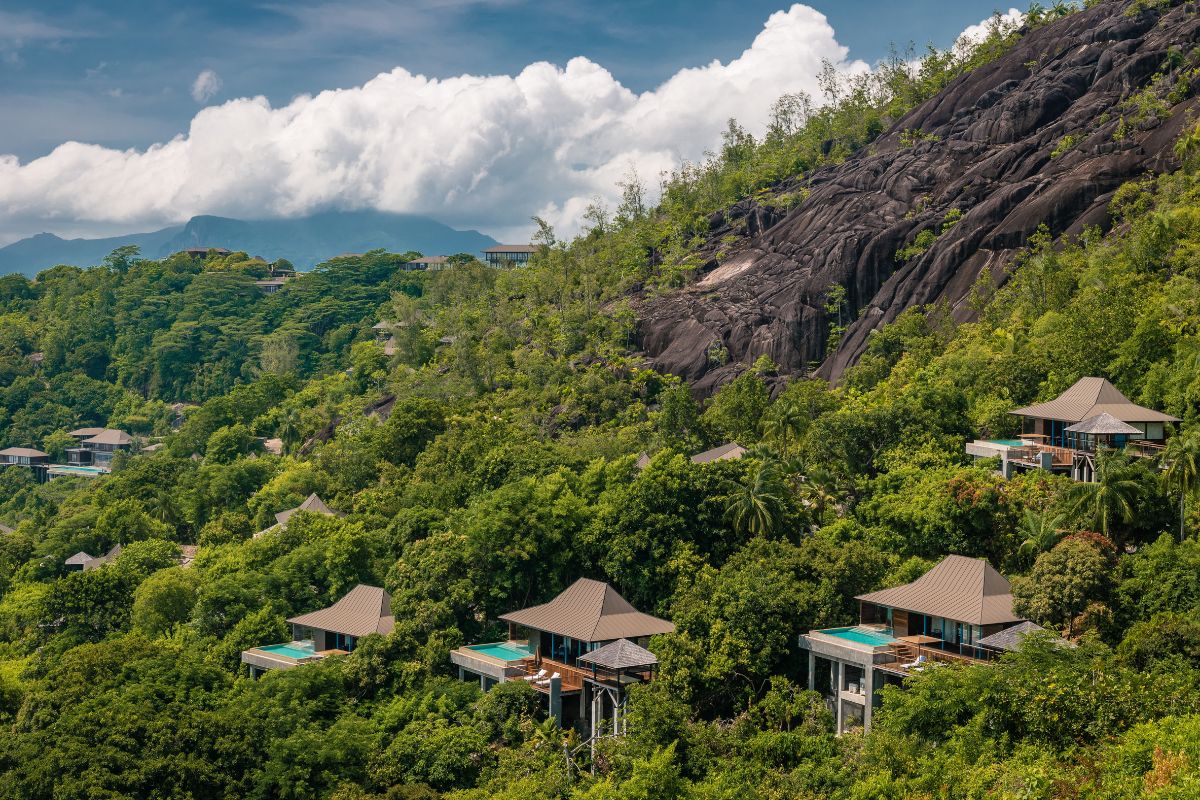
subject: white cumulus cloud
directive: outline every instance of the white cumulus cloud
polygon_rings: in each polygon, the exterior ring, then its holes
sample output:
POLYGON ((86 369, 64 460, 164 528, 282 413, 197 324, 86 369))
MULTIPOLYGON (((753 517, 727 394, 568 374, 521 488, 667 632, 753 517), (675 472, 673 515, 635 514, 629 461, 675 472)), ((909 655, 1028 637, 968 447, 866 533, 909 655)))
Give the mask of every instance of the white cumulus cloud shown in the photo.
POLYGON ((196 102, 203 103, 215 96, 222 86, 222 82, 218 74, 211 69, 205 69, 198 74, 193 82, 191 89, 191 95, 196 102))
MULTIPOLYGON (((633 168, 652 186, 661 173, 716 146, 727 119, 736 118, 755 135, 763 132, 772 102, 783 93, 803 91, 820 98, 816 77, 825 58, 845 73, 869 68, 850 58, 823 15, 805 5, 772 14, 750 46, 736 59, 682 70, 658 87, 640 94, 628 90, 600 65, 580 56, 561 66, 535 62, 515 76, 463 76, 434 80, 398 67, 353 88, 325 91, 275 108, 263 97, 233 99, 198 111, 187 132, 143 150, 121 150, 67 141, 47 155, 23 164, 14 155, 0 157, 0 240, 50 228, 80 234, 125 231, 175 223, 201 213, 253 218, 294 215, 330 208, 366 208, 431 215, 450 224, 480 228, 499 237, 517 239, 529 234, 529 217, 537 213, 570 232, 582 210, 594 197, 612 199, 616 183, 633 168)), ((197 77, 192 94, 202 103, 220 88, 220 79, 208 69, 197 77)))
MULTIPOLYGON (((996 16, 994 15, 974 25, 969 26, 959 35, 959 40, 976 43, 986 38, 996 22, 996 16)), ((1025 17, 1024 13, 1015 8, 1011 8, 1006 12, 998 13, 1001 24, 1008 26, 1018 26, 1023 22, 1025 17)))

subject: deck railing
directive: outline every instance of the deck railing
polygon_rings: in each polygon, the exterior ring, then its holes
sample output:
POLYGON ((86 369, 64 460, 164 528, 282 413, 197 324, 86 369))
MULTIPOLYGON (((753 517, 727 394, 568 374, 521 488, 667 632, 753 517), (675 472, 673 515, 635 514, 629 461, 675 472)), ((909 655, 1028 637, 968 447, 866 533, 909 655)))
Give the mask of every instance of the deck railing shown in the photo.
MULTIPOLYGON (((577 691, 583 688, 584 680, 591 677, 591 672, 558 661, 546 658, 532 657, 519 662, 516 666, 524 673, 515 677, 516 680, 523 680, 528 676, 534 676, 544 669, 546 674, 541 680, 546 680, 555 673, 559 674, 563 691, 577 691)), ((537 681, 529 681, 537 690, 548 691, 548 685, 541 684, 537 681)))

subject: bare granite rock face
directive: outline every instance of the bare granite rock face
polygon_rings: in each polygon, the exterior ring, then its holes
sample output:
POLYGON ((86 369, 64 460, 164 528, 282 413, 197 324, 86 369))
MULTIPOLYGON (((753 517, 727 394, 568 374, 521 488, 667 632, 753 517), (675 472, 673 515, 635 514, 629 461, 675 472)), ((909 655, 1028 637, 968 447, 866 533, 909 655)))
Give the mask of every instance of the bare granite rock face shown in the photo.
POLYGON ((805 187, 811 194, 787 213, 747 200, 711 216, 708 264, 690 287, 637 303, 641 346, 657 368, 689 379, 698 393, 708 393, 762 355, 769 355, 784 372, 797 374, 818 363, 817 375, 835 380, 864 352, 869 334, 910 307, 944 301, 959 321, 973 317, 968 301, 981 274, 1001 285, 1013 255, 1043 223, 1056 235, 1081 233, 1088 226, 1109 224, 1107 208, 1114 191, 1127 180, 1175 168, 1174 140, 1196 112, 1200 79, 1193 80, 1186 98, 1161 116, 1139 120, 1124 137, 1116 136, 1126 98, 1149 85, 1159 71, 1183 75, 1178 63, 1200 40, 1200 9, 1194 1, 1130 16, 1128 0, 1111 0, 1029 33, 1005 56, 962 77, 904 117, 872 145, 843 162, 780 187, 780 193, 805 187), (845 286, 845 314, 852 321, 835 351, 825 352, 832 319, 824 307, 832 286, 845 286), (926 251, 902 263, 895 256, 925 229, 939 235, 926 251), (923 139, 911 145, 901 141, 904 131, 920 131, 923 139), (946 215, 956 209, 962 218, 940 234, 946 215), (1066 136, 1078 137, 1071 147, 1060 147, 1066 136))

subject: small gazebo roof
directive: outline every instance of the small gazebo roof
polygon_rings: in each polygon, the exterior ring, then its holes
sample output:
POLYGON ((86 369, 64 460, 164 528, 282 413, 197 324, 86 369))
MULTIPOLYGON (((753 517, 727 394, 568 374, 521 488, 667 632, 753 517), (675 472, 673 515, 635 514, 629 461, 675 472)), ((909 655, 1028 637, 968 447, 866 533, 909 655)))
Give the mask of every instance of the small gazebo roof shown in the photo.
MULTIPOLYGON (((1031 633, 1044 632, 1045 628, 1032 622, 1026 621, 980 639, 976 642, 979 646, 995 650, 1013 651, 1017 650, 1022 640, 1031 633)), ((1052 640, 1057 646, 1073 647, 1075 644, 1066 639, 1057 638, 1052 640)))
POLYGON ((605 645, 577 658, 578 663, 590 663, 597 667, 611 670, 634 669, 654 666, 658 664, 658 660, 655 655, 646 649, 626 639, 622 638, 605 645))
POLYGON ((1120 420, 1105 411, 1065 428, 1069 432, 1100 435, 1142 434, 1141 430, 1120 420))

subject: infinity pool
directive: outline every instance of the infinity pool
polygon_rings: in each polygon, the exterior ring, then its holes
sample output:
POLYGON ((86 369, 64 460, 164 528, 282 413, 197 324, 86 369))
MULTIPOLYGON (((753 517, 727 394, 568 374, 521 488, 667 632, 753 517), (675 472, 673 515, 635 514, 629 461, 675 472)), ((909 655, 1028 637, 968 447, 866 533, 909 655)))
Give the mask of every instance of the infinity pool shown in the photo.
POLYGON ((1019 447, 1024 446, 1025 443, 1019 439, 996 439, 992 440, 988 440, 992 443, 1012 447, 1019 447))
POLYGON ((507 662, 522 660, 531 657, 534 653, 527 645, 511 642, 498 642, 471 646, 467 649, 507 662))
POLYGON ((876 629, 861 627, 847 627, 823 630, 820 633, 875 647, 890 645, 896 641, 889 633, 876 629))
POLYGON ((297 660, 309 658, 315 656, 315 651, 312 643, 308 643, 307 647, 290 643, 288 644, 279 644, 263 646, 256 649, 264 652, 297 660))

